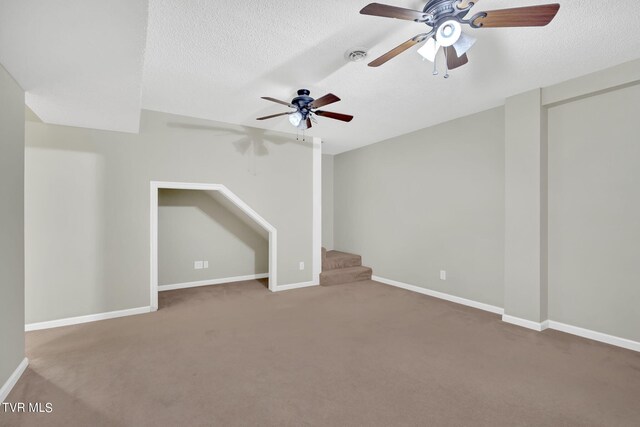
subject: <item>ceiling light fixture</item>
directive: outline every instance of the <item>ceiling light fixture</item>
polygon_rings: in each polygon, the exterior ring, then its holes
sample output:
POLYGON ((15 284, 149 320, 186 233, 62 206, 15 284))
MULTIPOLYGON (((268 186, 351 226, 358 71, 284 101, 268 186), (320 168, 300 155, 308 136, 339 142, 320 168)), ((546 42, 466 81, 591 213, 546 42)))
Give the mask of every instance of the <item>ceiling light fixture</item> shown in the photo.
POLYGON ((300 124, 303 118, 302 114, 301 113, 296 111, 296 112, 290 114, 289 117, 288 116, 290 122, 293 126, 298 127, 300 124))
POLYGON ((432 37, 427 40, 424 46, 421 47, 417 52, 426 59, 431 62, 435 62, 436 55, 440 47, 440 43, 434 38, 432 37))
POLYGON ((476 42, 478 40, 474 37, 464 34, 466 33, 461 33, 461 34, 457 42, 453 44, 453 47, 456 51, 458 57, 462 57, 476 42))
POLYGON ((448 20, 439 25, 434 36, 429 36, 424 45, 417 52, 425 59, 434 63, 434 67, 433 76, 438 75, 436 60, 437 55, 441 47, 444 48, 445 54, 446 67, 445 78, 449 77, 448 71, 449 55, 454 55, 459 58, 463 57, 466 53, 475 43, 477 39, 463 33, 460 23, 454 20, 448 20))
MULTIPOLYGON (((405 51, 418 44, 427 42, 419 51, 421 56, 434 63, 434 75, 438 74, 435 62, 441 47, 443 48, 447 71, 458 68, 468 63, 467 51, 474 45, 476 39, 462 32, 462 25, 467 25, 473 29, 490 28, 521 27, 541 27, 550 23, 555 18, 561 6, 557 3, 484 11, 473 14, 469 13, 478 0, 428 0, 421 11, 377 3, 372 3, 364 7, 360 12, 361 14, 388 18, 396 18, 426 25, 429 30, 413 37, 367 64, 372 67, 378 67, 405 51)), ((445 78, 450 75, 446 71, 445 78)))
POLYGON ((313 127, 312 123, 317 123, 314 116, 318 116, 325 117, 344 122, 350 122, 354 117, 350 115, 320 110, 318 108, 340 101, 340 98, 333 94, 329 93, 317 99, 311 98, 309 89, 299 89, 296 96, 289 102, 270 97, 261 97, 263 99, 289 107, 297 110, 295 111, 274 114, 259 118, 256 120, 265 120, 284 116, 288 116, 288 120, 293 126, 302 131, 302 140, 305 141, 305 131, 313 127))
POLYGON ((279 117, 288 116, 288 119, 292 126, 303 132, 303 141, 305 140, 304 131, 313 127, 312 123, 316 123, 315 115, 345 122, 350 122, 354 116, 334 112, 319 110, 319 108, 340 101, 340 98, 333 94, 329 93, 317 99, 311 98, 309 89, 299 89, 296 96, 289 102, 270 97, 261 97, 263 99, 295 109, 295 111, 286 112, 274 114, 263 117, 260 117, 256 120, 265 120, 279 117))
POLYGON ((439 26, 436 32, 436 36, 435 37, 437 41, 441 46, 446 47, 454 45, 460 37, 462 33, 462 29, 460 24, 456 21, 452 20, 448 20, 439 26))

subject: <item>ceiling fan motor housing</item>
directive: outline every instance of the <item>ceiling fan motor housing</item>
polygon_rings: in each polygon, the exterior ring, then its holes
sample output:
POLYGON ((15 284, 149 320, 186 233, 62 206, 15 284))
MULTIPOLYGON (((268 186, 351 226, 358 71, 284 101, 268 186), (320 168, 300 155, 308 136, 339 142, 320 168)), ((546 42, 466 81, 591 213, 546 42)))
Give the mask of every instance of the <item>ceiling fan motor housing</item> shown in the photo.
POLYGON ((460 0, 430 0, 424 7, 423 12, 429 16, 429 17, 424 23, 429 26, 437 29, 440 26, 447 21, 454 20, 460 23, 468 23, 463 17, 466 15, 474 4, 474 2, 467 2, 466 6, 461 8, 457 6, 463 2, 460 0))
POLYGON ((435 17, 435 21, 440 16, 444 15, 448 15, 454 12, 455 4, 459 2, 459 0, 431 0, 423 7, 423 12, 427 13, 435 17))
POLYGON ((297 91, 298 96, 294 98, 291 102, 297 109, 302 115, 305 121, 310 111, 307 107, 310 103, 314 101, 314 98, 310 97, 310 91, 306 89, 301 89, 297 91))

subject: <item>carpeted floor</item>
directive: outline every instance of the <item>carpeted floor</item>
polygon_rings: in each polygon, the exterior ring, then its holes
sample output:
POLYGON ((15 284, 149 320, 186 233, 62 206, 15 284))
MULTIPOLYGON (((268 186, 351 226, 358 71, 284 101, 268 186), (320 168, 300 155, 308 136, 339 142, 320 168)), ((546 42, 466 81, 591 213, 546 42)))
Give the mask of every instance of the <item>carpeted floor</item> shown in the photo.
POLYGON ((538 333, 504 323, 495 315, 369 281, 331 287, 315 287, 274 294, 267 291, 263 282, 253 281, 160 293, 160 310, 156 313, 27 333, 27 355, 32 363, 10 395, 8 402, 52 402, 52 414, 0 415, 0 424, 15 426, 252 426, 400 426, 404 425, 499 426, 640 426, 640 354, 553 331, 538 333))

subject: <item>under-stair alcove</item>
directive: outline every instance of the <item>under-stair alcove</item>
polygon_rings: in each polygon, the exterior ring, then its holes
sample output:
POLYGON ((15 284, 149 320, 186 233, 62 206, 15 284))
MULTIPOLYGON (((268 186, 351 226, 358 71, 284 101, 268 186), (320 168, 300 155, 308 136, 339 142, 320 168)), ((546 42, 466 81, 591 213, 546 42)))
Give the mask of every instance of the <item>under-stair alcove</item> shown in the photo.
POLYGON ((153 308, 157 310, 157 292, 259 279, 268 279, 268 289, 274 291, 276 284, 276 230, 247 205, 223 185, 152 182, 151 195, 151 217, 152 278, 151 289, 153 308))
POLYGON ((243 214, 238 214, 228 207, 217 193, 198 190, 160 189, 158 203, 158 283, 160 291, 165 290, 268 277, 268 233, 256 225, 243 214))

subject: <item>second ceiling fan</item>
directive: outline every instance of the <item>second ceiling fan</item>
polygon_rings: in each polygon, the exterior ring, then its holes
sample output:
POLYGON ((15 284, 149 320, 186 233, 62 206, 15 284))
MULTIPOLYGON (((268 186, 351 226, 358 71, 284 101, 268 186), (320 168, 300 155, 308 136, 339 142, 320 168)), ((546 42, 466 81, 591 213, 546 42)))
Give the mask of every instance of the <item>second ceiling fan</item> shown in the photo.
POLYGON ((297 93, 298 95, 289 102, 283 101, 270 97, 262 97, 262 99, 284 105, 294 109, 294 111, 280 113, 258 118, 257 120, 264 120, 284 116, 288 116, 290 123, 297 128, 301 130, 306 130, 312 127, 312 120, 315 121, 314 115, 325 117, 345 122, 350 122, 354 117, 350 115, 320 110, 318 108, 340 101, 340 98, 331 93, 325 95, 317 99, 312 98, 308 89, 300 89, 297 93))
POLYGON ((419 34, 410 39, 371 62, 369 66, 378 67, 408 49, 422 42, 426 42, 424 46, 418 51, 424 58, 434 63, 434 75, 436 75, 435 62, 438 52, 442 47, 446 59, 447 71, 465 65, 468 61, 467 52, 477 39, 462 32, 462 25, 468 25, 472 28, 527 27, 538 26, 544 26, 551 22, 560 8, 560 4, 552 4, 486 11, 477 13, 469 18, 465 19, 469 11, 477 2, 466 0, 430 0, 421 11, 403 8, 377 3, 372 3, 364 7, 360 12, 361 14, 406 20, 424 24, 430 29, 426 32, 419 34))

